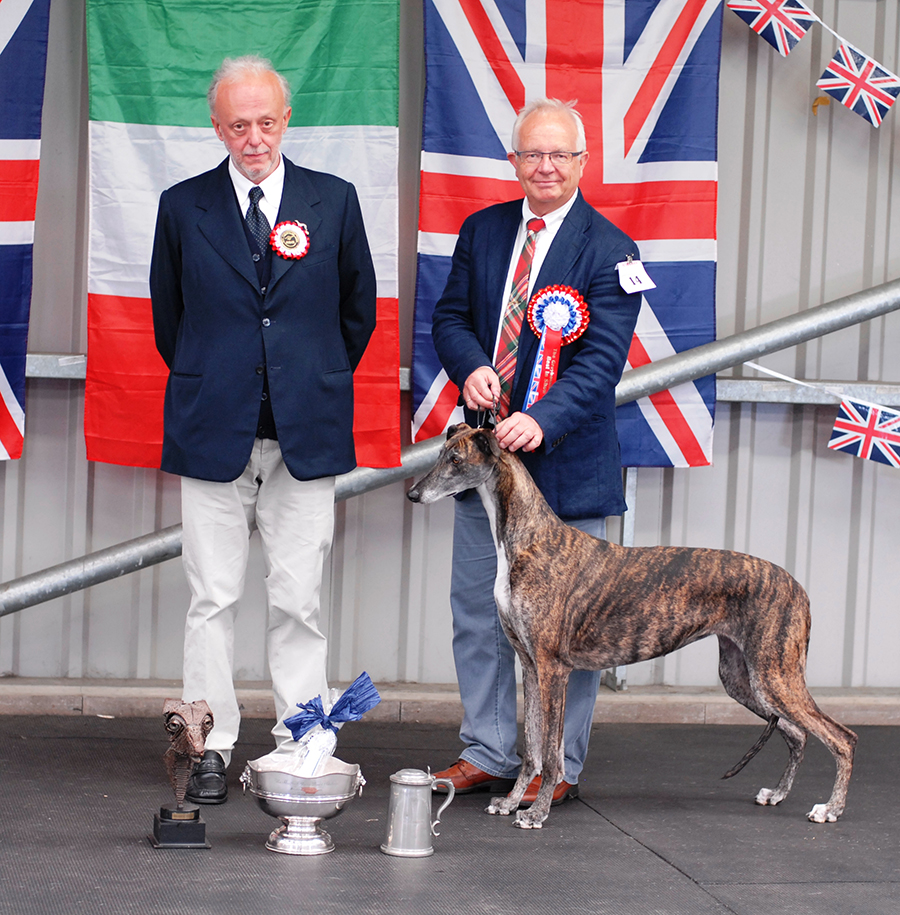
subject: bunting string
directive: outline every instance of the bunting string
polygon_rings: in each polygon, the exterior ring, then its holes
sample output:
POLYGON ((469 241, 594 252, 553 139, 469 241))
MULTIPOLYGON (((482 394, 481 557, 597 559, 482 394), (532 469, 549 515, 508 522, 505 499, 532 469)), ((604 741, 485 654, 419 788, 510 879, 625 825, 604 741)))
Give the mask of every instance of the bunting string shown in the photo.
POLYGON ((845 452, 857 457, 900 468, 900 412, 887 407, 847 396, 840 387, 821 384, 811 384, 777 372, 747 360, 744 365, 763 373, 795 385, 826 391, 839 401, 838 413, 827 446, 830 450, 845 452))

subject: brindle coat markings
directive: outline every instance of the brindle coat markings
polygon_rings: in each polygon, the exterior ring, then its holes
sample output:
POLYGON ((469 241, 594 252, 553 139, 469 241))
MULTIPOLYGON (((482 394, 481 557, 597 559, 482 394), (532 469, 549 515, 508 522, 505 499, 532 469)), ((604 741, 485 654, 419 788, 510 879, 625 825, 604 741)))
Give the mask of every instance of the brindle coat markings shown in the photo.
POLYGON ((563 523, 552 511, 518 458, 500 449, 492 432, 463 425, 451 427, 436 467, 407 493, 411 501, 426 503, 473 488, 478 490, 491 522, 499 560, 494 593, 503 629, 517 653, 523 669, 525 704, 525 751, 519 777, 508 797, 493 798, 487 812, 506 815, 515 811, 534 775, 543 773, 541 789, 531 809, 517 813, 516 826, 538 829, 548 816, 553 789, 562 778, 565 689, 571 670, 609 668, 663 655, 712 634, 719 638, 719 673, 726 693, 769 723, 761 739, 725 777, 736 774, 762 746, 776 726, 789 747, 790 759, 777 788, 760 790, 755 802, 775 806, 789 794, 809 733, 823 741, 835 759, 837 774, 830 800, 814 806, 807 817, 814 822, 834 822, 843 813, 857 736, 819 710, 806 688, 805 669, 810 627, 809 602, 805 591, 786 571, 762 559, 729 551, 675 547, 626 548, 593 537, 563 523))

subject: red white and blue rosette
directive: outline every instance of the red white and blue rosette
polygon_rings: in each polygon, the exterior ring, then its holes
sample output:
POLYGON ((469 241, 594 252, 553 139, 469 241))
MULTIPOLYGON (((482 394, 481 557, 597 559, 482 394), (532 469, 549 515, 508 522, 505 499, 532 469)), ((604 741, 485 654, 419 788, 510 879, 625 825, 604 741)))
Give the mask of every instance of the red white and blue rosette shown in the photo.
POLYGON ((540 340, 525 404, 526 409, 542 397, 556 380, 561 347, 578 339, 585 331, 589 322, 588 306, 579 292, 571 287, 560 285, 551 285, 534 294, 528 306, 527 315, 529 325, 540 340))
POLYGON ((303 257, 308 253, 310 242, 310 236, 306 225, 296 221, 283 221, 274 227, 270 235, 270 244, 274 251, 282 257, 289 259, 298 259, 303 257))

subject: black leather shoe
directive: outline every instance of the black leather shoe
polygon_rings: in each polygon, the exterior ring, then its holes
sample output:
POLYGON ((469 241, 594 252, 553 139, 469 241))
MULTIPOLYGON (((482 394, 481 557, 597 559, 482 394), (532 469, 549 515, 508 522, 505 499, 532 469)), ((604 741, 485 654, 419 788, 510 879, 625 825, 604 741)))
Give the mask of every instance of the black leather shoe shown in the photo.
POLYGON ((214 750, 206 750, 201 761, 195 764, 188 782, 185 796, 188 801, 198 804, 223 804, 227 799, 226 768, 222 756, 214 750))

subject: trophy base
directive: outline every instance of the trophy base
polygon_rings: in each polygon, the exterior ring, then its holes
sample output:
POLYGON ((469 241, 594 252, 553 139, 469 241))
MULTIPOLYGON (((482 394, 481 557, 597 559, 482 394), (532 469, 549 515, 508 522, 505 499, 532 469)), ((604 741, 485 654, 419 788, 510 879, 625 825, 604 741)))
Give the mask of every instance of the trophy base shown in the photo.
POLYGON ((153 833, 147 837, 154 848, 210 848, 205 835, 206 824, 201 820, 199 807, 192 804, 186 804, 181 808, 165 806, 160 808, 160 812, 154 815, 153 833))
POLYGON ((434 849, 432 845, 425 848, 400 848, 391 845, 386 842, 380 845, 380 850, 384 853, 388 855, 404 857, 426 857, 434 854, 434 849))
POLYGON ((271 833, 265 844, 265 848, 278 853, 294 855, 320 855, 332 852, 335 846, 331 836, 320 827, 321 818, 313 817, 281 816, 283 825, 271 833))

